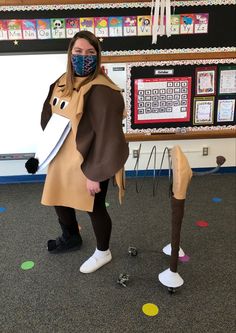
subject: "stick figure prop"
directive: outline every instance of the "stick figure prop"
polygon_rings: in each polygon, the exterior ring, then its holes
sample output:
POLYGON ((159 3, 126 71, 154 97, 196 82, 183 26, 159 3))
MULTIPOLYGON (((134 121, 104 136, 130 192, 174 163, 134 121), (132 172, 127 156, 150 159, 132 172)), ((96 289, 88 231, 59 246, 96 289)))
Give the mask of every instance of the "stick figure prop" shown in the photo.
POLYGON ((159 274, 159 279, 162 284, 168 287, 174 288, 179 287, 184 283, 183 279, 181 277, 177 272, 177 266, 179 254, 180 235, 182 222, 184 214, 184 208, 187 190, 193 174, 186 157, 183 153, 179 146, 174 146, 170 153, 172 162, 173 179, 171 203, 172 216, 171 219, 172 230, 171 235, 171 251, 170 268, 159 274))
POLYGON ((190 167, 188 161, 186 157, 182 151, 179 146, 174 146, 171 151, 172 166, 173 178, 172 190, 171 205, 172 213, 171 222, 172 226, 171 239, 171 244, 170 244, 163 248, 163 252, 167 254, 171 255, 170 262, 170 267, 164 271, 160 273, 158 277, 160 282, 164 285, 168 287, 171 292, 175 290, 171 288, 176 288, 183 285, 184 281, 177 271, 178 263, 178 256, 184 256, 184 252, 180 247, 180 237, 182 221, 184 216, 184 208, 187 191, 190 182, 193 175, 202 176, 210 174, 218 171, 221 165, 225 162, 225 158, 221 156, 216 157, 217 167, 209 171, 205 172, 193 172, 190 167))

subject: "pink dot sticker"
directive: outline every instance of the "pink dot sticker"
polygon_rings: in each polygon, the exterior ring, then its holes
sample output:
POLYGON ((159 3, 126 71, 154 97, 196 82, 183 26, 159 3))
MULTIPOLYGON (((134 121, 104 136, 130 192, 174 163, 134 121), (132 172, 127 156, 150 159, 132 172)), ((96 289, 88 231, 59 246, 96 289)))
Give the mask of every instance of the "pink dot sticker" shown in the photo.
POLYGON ((208 222, 204 221, 197 221, 196 224, 197 226, 202 227, 208 227, 208 222))
POLYGON ((187 255, 183 255, 185 256, 179 257, 179 261, 185 263, 189 261, 190 259, 191 258, 187 255))

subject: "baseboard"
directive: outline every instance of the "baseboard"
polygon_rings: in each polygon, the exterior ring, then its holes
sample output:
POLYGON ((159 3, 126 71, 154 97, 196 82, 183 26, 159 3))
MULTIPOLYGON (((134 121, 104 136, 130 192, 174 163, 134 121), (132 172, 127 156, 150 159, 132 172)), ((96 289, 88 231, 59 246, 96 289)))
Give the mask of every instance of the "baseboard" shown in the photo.
MULTIPOLYGON (((0 176, 0 184, 8 184, 27 183, 41 183, 45 181, 46 174, 41 174, 39 175, 28 175, 6 176, 0 176)), ((140 170, 137 172, 133 170, 130 170, 126 171, 126 178, 139 177, 153 177, 154 173, 154 170, 140 170)), ((217 173, 218 174, 236 173, 236 166, 234 167, 221 167, 217 173)), ((160 172, 157 169, 155 174, 161 176, 168 176, 169 172, 169 169, 165 169, 160 172)), ((193 171, 198 172, 204 172, 212 170, 212 168, 192 168, 193 171)))
POLYGON ((42 174, 38 175, 25 175, 7 176, 0 176, 0 184, 8 184, 25 183, 35 183, 44 182, 45 180, 46 175, 45 174, 42 174))
MULTIPOLYGON (((126 176, 127 178, 136 177, 153 177, 154 173, 154 170, 139 170, 138 173, 136 171, 132 170, 128 171, 126 171, 126 176)), ((217 173, 215 174, 217 174, 236 173, 236 166, 234 167, 221 167, 217 173)), ((195 172, 205 172, 209 171, 213 169, 212 167, 209 167, 205 168, 192 168, 192 171, 195 172)), ((167 176, 169 175, 169 171, 168 169, 164 169, 159 172, 159 170, 156 170, 156 177, 157 175, 162 176, 167 176)))

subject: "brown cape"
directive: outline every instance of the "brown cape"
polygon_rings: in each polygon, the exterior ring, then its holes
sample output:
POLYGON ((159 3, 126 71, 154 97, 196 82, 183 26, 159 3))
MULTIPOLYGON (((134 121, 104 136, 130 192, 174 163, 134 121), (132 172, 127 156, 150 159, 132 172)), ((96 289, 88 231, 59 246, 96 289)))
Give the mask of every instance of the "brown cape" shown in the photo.
POLYGON ((110 178, 116 175, 116 180, 119 187, 119 200, 124 195, 123 182, 123 168, 129 153, 128 148, 122 128, 122 122, 124 107, 124 102, 119 88, 104 76, 100 75, 91 82, 83 86, 77 91, 76 89, 81 82, 81 78, 77 78, 75 85, 75 90, 70 98, 63 98, 61 88, 65 83, 65 74, 59 80, 50 87, 49 94, 44 104, 41 119, 41 125, 44 129, 53 111, 70 119, 72 127, 72 129, 58 153, 52 161, 49 166, 42 197, 42 204, 53 206, 57 205, 70 207, 86 211, 93 211, 94 197, 89 194, 86 188, 86 178, 96 181, 102 181, 110 178))

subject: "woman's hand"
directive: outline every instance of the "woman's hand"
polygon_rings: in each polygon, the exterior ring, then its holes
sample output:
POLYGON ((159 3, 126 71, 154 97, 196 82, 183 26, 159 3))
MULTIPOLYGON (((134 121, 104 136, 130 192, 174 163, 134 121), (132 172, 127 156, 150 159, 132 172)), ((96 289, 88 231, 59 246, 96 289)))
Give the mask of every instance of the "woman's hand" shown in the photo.
POLYGON ((98 182, 97 182, 87 179, 86 185, 87 189, 91 196, 95 196, 95 194, 100 192, 101 191, 100 187, 100 183, 98 182))

